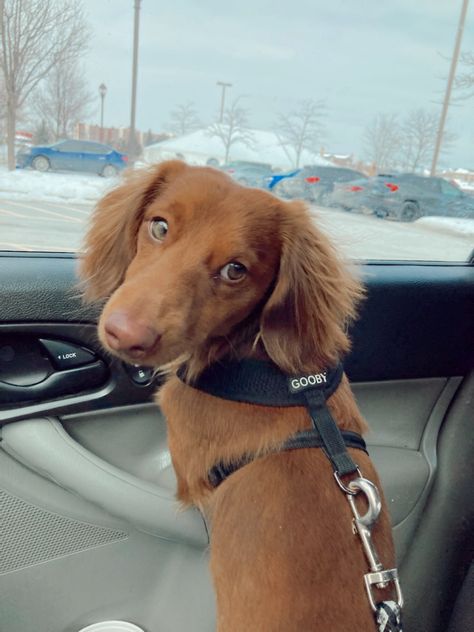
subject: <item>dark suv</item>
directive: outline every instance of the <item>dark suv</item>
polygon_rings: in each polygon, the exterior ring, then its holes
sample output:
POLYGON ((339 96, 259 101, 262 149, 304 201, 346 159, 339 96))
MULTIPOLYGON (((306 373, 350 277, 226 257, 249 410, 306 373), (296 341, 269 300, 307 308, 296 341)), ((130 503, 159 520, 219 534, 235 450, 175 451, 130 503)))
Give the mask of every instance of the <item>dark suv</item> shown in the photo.
POLYGON ((474 198, 460 190, 457 186, 441 178, 409 174, 381 174, 373 178, 356 180, 346 184, 336 186, 329 200, 330 204, 349 210, 363 211, 367 210, 379 217, 390 218, 406 222, 413 221, 422 216, 445 216, 474 218, 474 198))

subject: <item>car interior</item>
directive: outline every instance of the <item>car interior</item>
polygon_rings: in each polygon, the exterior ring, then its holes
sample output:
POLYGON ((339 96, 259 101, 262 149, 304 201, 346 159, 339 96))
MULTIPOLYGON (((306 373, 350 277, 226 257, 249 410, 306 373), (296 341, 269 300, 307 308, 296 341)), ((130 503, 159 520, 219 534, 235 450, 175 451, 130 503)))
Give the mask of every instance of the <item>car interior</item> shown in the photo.
MULTIPOLYGON (((81 304, 77 286, 74 255, 2 254, 0 268, 0 383, 2 534, 0 628, 10 632, 79 630, 97 620, 130 620, 150 631, 213 630, 214 602, 207 566, 208 533, 198 511, 179 512, 174 499, 175 482, 167 448, 164 419, 150 399, 157 386, 150 374, 106 357, 98 344, 95 328, 97 313, 81 304)), ((472 316, 474 309, 474 271, 471 265, 371 263, 362 268, 369 295, 353 333, 354 347, 345 365, 359 404, 370 425, 368 448, 379 470, 391 513, 405 600, 404 616, 406 630, 440 632, 447 629, 456 599, 473 556, 472 399, 474 394, 472 316)))

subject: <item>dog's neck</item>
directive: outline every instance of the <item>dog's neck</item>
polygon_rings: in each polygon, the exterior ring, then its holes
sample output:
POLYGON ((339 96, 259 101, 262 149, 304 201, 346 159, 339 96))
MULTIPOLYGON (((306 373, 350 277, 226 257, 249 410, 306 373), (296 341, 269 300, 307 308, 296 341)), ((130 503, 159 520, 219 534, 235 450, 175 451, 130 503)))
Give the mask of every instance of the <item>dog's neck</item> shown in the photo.
MULTIPOLYGON (((191 382, 195 381, 207 368, 224 359, 240 360, 243 359, 253 359, 265 361, 271 361, 260 339, 259 330, 259 318, 249 318, 245 325, 238 328, 227 336, 223 337, 218 337, 210 340, 187 355, 185 362, 185 371, 186 379, 191 382)), ((181 360, 178 364, 183 364, 181 360)))

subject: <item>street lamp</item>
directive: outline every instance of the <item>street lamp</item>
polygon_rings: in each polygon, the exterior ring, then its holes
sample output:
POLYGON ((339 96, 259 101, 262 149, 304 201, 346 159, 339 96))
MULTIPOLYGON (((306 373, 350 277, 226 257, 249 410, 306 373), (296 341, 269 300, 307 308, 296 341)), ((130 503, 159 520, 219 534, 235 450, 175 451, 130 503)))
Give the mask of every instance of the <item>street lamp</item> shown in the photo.
POLYGON ((104 107, 104 100, 107 92, 107 88, 105 84, 101 83, 99 87, 99 92, 101 99, 101 108, 100 129, 100 141, 103 142, 103 129, 104 107))
POLYGON ((219 122, 222 123, 223 121, 224 110, 225 96, 225 92, 226 88, 228 88, 232 87, 232 83, 220 82, 222 81, 217 81, 216 85, 222 87, 221 105, 220 114, 220 118, 219 122))

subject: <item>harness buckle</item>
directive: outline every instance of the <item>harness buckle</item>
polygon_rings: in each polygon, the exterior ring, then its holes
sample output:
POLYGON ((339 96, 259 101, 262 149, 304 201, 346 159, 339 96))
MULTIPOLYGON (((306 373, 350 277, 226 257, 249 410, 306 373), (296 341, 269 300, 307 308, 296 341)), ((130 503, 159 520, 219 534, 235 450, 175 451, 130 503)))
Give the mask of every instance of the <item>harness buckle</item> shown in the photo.
POLYGON ((378 607, 374 600, 372 592, 372 585, 377 585, 377 587, 385 587, 392 583, 394 584, 396 592, 396 602, 400 610, 403 606, 404 601, 400 586, 397 568, 392 569, 383 569, 379 571, 365 574, 364 579, 369 602, 371 607, 374 612, 378 611, 378 607))

